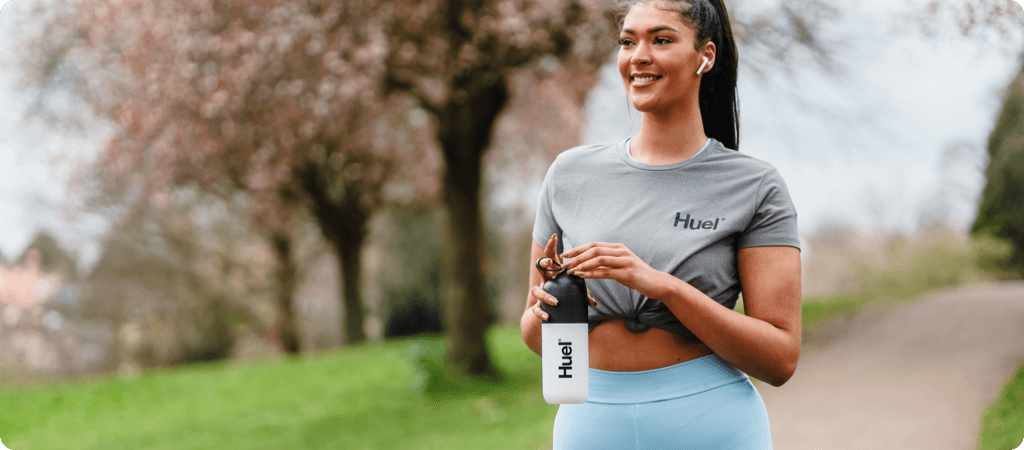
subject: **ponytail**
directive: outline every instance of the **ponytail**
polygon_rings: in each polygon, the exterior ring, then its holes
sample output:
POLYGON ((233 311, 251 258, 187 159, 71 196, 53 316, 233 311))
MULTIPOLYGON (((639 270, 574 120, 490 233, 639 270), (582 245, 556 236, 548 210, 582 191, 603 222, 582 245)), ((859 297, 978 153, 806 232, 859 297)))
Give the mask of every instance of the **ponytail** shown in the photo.
POLYGON ((626 0, 620 7, 620 24, 631 7, 637 4, 659 2, 665 3, 681 14, 684 22, 696 29, 695 48, 699 51, 708 42, 714 42, 716 49, 716 58, 712 69, 702 76, 698 100, 705 134, 721 142, 728 148, 738 150, 739 126, 739 108, 736 92, 738 64, 738 54, 729 17, 724 4, 724 0, 692 0, 688 2, 684 0, 626 0))
POLYGON ((738 65, 738 54, 728 15, 723 0, 693 0, 691 13, 700 26, 696 40, 698 48, 709 41, 714 42, 716 49, 715 63, 711 70, 702 76, 699 92, 699 103, 705 134, 722 142, 727 148, 738 149, 739 127, 739 107, 736 93, 738 65))

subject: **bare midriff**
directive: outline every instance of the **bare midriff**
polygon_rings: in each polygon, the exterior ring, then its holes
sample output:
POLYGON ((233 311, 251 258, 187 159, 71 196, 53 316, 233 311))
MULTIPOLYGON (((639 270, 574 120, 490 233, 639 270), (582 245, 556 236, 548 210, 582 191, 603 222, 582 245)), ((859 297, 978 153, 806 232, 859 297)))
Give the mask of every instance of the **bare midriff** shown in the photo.
POLYGON ((634 333, 626 328, 623 319, 615 318, 603 322, 595 327, 589 334, 590 367, 596 369, 623 372, 650 370, 665 367, 709 355, 712 352, 704 343, 689 341, 672 332, 654 327, 640 333, 634 333))

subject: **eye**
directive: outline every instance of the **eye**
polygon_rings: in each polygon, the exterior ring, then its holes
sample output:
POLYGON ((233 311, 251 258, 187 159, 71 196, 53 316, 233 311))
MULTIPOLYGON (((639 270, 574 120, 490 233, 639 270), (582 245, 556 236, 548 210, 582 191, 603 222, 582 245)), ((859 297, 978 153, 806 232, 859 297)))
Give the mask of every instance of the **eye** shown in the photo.
POLYGON ((672 42, 672 40, 666 37, 657 37, 653 40, 655 44, 668 44, 672 42))
POLYGON ((626 38, 622 38, 618 40, 618 45, 622 46, 626 46, 633 45, 633 41, 630 39, 626 38))

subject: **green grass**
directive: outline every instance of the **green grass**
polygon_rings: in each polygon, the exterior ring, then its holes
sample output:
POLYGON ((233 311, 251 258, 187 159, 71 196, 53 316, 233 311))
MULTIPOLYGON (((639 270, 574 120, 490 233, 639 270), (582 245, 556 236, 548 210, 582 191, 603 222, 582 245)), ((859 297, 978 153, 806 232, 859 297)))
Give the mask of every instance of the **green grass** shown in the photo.
POLYGON ((802 302, 802 328, 806 331, 811 329, 828 319, 834 317, 854 314, 871 300, 865 297, 849 296, 842 296, 828 299, 816 299, 802 302))
POLYGON ((462 383, 458 390, 424 395, 416 391, 423 386, 423 374, 418 374, 410 357, 420 349, 441 346, 438 338, 396 341, 350 348, 301 360, 293 360, 252 367, 234 367, 216 364, 149 372, 131 380, 107 379, 72 385, 24 387, 0 392, 0 439, 12 450, 105 449, 150 449, 155 450, 234 449, 527 448, 549 447, 551 426, 558 406, 545 404, 540 391, 540 359, 523 345, 517 327, 493 328, 488 342, 494 359, 506 376, 502 383, 462 383))
POLYGON ((1018 448, 1024 440, 1024 365, 1021 365, 1016 374, 1008 383, 1000 396, 987 410, 982 421, 981 433, 978 443, 977 450, 1006 450, 1018 448))

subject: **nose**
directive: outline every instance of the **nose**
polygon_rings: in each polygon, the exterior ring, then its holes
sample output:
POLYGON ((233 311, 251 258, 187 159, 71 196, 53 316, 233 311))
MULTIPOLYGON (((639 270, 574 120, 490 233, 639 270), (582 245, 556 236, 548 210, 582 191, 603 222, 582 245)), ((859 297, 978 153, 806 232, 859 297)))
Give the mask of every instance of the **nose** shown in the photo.
POLYGON ((651 63, 651 52, 650 45, 644 42, 636 44, 636 48, 631 58, 631 63, 635 65, 643 65, 651 63))

